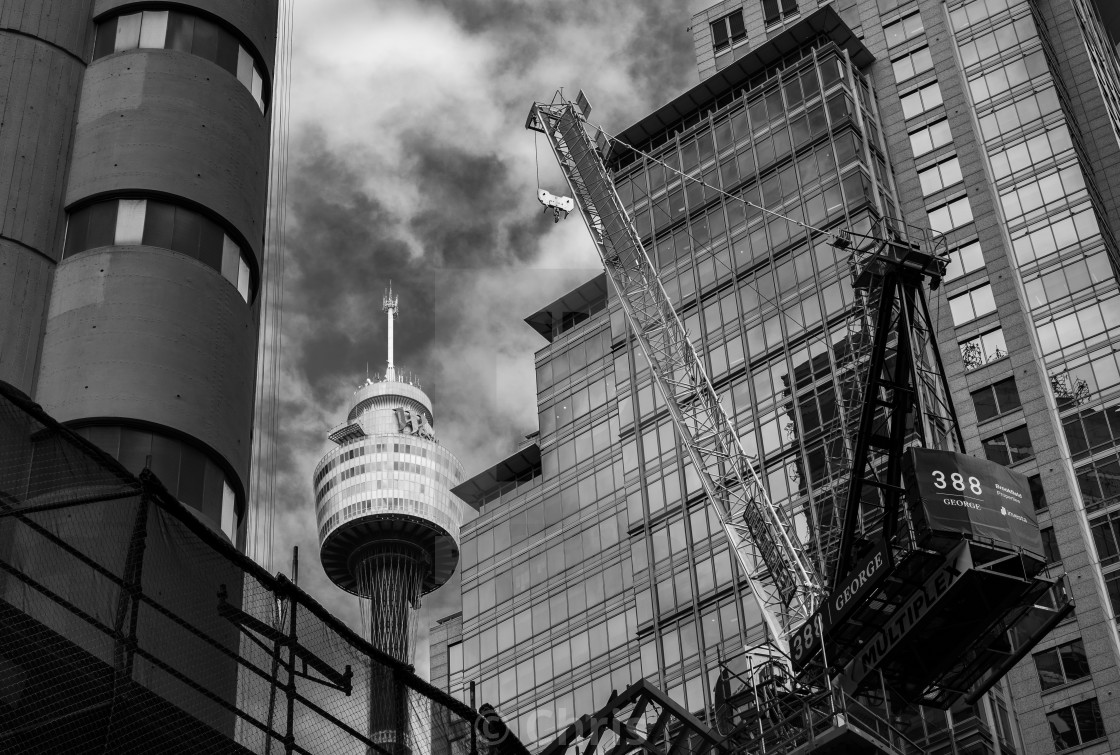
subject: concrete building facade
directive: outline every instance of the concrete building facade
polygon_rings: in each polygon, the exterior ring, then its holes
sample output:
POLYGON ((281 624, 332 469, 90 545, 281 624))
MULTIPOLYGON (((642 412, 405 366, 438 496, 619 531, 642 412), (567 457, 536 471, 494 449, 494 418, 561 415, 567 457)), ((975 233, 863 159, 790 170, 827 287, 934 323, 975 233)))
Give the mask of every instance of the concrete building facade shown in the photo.
MULTIPOLYGON (((890 214, 946 235, 953 258, 945 283, 930 301, 969 453, 1003 463, 1028 476, 1054 575, 1064 573, 1077 609, 979 703, 911 717, 905 733, 933 752, 1108 752, 1120 749, 1114 688, 1120 660, 1113 596, 1120 596, 1117 433, 1111 428, 1120 387, 1117 293, 1118 70, 1114 32, 1089 0, 732 0, 695 3, 692 25, 701 84, 620 134, 654 160, 617 155, 610 163, 618 188, 746 444, 763 459, 770 496, 788 508, 805 542, 844 471, 835 370, 853 294, 843 262, 818 232, 765 215, 732 198, 742 198, 818 229, 865 228, 868 218, 890 214), (731 195, 731 199, 663 169, 665 163, 731 195)), ((698 714, 710 711, 717 663, 759 636, 758 616, 680 450, 642 359, 599 277, 527 319, 551 342, 536 355, 540 431, 532 444, 456 490, 483 513, 464 528, 462 641, 446 651, 453 692, 472 679, 528 742, 545 742, 574 717, 602 706, 611 692, 645 675, 698 714)))
POLYGON ((0 160, 5 177, 0 186, 0 378, 28 393, 47 410, 137 471, 149 464, 172 493, 240 546, 244 543, 248 489, 268 184, 272 78, 276 44, 277 0, 217 1, 139 4, 122 0, 84 0, 53 4, 16 0, 0 7, 0 160))

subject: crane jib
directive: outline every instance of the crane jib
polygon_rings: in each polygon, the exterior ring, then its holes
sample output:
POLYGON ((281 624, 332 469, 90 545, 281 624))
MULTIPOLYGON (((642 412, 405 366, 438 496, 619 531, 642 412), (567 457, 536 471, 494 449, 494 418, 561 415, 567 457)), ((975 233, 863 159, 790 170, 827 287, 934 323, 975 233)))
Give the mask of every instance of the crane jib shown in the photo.
POLYGON ((822 581, 801 544, 792 536, 793 529, 785 512, 771 502, 722 407, 700 359, 670 301, 617 192, 598 148, 588 135, 586 123, 573 104, 561 100, 550 105, 535 104, 527 125, 544 133, 564 173, 642 352, 646 358, 688 455, 758 601, 772 638, 784 647, 790 632, 809 618, 822 592, 822 581))

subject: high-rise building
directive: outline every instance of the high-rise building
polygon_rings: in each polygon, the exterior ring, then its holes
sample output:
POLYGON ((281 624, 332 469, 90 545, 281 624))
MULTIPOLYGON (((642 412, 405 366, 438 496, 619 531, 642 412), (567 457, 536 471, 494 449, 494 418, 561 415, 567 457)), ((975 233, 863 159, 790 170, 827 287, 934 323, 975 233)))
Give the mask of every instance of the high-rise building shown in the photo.
POLYGON ((15 0, 0 7, 0 163, 2 170, 0 221, 0 378, 28 393, 54 417, 76 429, 136 472, 148 465, 174 495, 240 546, 244 545, 269 172, 270 127, 279 0, 189 0, 172 4, 80 0, 55 4, 15 0))
MULTIPOLYGON (((749 451, 760 455, 770 496, 791 512, 800 538, 812 544, 814 518, 844 480, 843 394, 833 379, 846 344, 845 318, 855 298, 844 259, 820 230, 868 230, 872 219, 891 215, 945 234, 953 258, 943 285, 930 300, 968 450, 1028 475, 1053 574, 1064 573, 1077 609, 980 702, 908 717, 906 734, 939 752, 1055 752, 1090 743, 1100 752, 1120 749, 1120 710, 1111 690, 1120 667, 1116 612, 1120 607, 1120 478, 1118 225, 1120 218, 1120 70, 1111 34, 1089 0, 728 0, 696 4, 692 23, 701 83, 617 135, 644 154, 616 147, 606 157, 616 185, 749 451)), ((526 742, 545 742, 575 716, 604 706, 611 690, 647 676, 691 711, 709 712, 717 665, 761 637, 761 620, 683 453, 642 358, 600 276, 526 319, 550 342, 536 356, 540 429, 532 444, 456 490, 482 513, 464 528, 462 640, 446 649, 452 690, 474 679, 526 742)))
MULTIPOLYGON (((389 290, 384 299, 388 338, 388 364, 383 379, 369 379, 356 391, 345 421, 327 436, 335 445, 316 466, 313 480, 321 562, 333 583, 363 599, 363 617, 370 643, 400 661, 413 664, 421 597, 446 583, 458 565, 460 528, 465 514, 464 504, 449 491, 464 477, 459 460, 436 440, 431 402, 414 377, 398 373, 394 363, 393 324, 398 312, 398 298, 389 290)), ((408 727, 407 699, 392 693, 397 684, 388 668, 370 675, 370 739, 395 753, 413 752, 416 744, 408 727)))

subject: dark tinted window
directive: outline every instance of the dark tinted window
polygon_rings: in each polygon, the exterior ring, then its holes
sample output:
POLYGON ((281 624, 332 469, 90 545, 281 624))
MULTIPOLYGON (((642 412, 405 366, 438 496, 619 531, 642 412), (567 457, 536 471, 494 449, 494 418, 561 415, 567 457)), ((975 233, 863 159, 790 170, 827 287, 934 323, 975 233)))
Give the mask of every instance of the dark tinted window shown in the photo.
POLYGON ((1019 396, 1014 378, 1009 378, 994 383, 990 388, 994 398, 997 413, 1002 414, 1020 408, 1022 404, 1019 396))
POLYGON ((174 228, 171 248, 198 259, 202 219, 197 213, 178 206, 175 210, 174 228))
POLYGON ((1048 504, 1042 484, 1040 475, 1031 475, 1028 479, 1034 510, 1039 511, 1047 508, 1048 504))
POLYGON ((1026 426, 1022 426, 983 440, 985 453, 988 459, 1000 464, 1009 465, 1031 458, 1033 454, 1033 448, 1026 426))
POLYGON ((172 249, 175 220, 175 207, 165 203, 154 201, 149 201, 146 209, 143 239, 143 244, 172 249))
POLYGON ((1046 527, 1041 530, 1044 554, 1048 563, 1056 563, 1061 561, 1061 557, 1053 527, 1046 527))
POLYGON ((215 62, 220 66, 236 76, 237 72, 238 58, 240 46, 237 40, 232 34, 226 33, 221 33, 218 39, 215 62))
POLYGON ((67 226, 66 241, 64 253, 65 258, 91 247, 87 243, 88 230, 91 207, 85 207, 70 213, 67 226))
POLYGON ((86 248, 92 248, 113 245, 115 237, 117 206, 116 202, 94 204, 90 208, 89 225, 86 237, 86 248))
POLYGON ((202 18, 195 18, 194 33, 191 50, 193 54, 216 62, 218 55, 220 30, 218 26, 202 18))
POLYGON ((176 50, 191 53, 195 24, 195 17, 173 12, 168 16, 167 39, 165 45, 166 49, 176 50))
POLYGON ((1044 691, 1089 676, 1090 672, 1082 640, 1078 639, 1036 654, 1034 657, 1039 676, 1041 686, 1044 691))
POLYGON ((1060 751, 1104 737, 1106 733, 1098 703, 1095 697, 1060 709, 1046 715, 1051 729, 1055 750, 1060 751))

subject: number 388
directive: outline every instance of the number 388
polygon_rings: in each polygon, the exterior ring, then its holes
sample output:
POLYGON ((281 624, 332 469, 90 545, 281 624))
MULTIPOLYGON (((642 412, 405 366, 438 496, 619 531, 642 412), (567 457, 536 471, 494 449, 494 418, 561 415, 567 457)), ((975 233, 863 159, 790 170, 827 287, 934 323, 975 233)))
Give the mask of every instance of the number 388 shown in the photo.
POLYGON ((940 490, 951 488, 959 492, 964 492, 966 489, 977 495, 982 494, 982 489, 980 481, 976 476, 969 476, 966 480, 962 474, 956 472, 951 474, 947 478, 945 473, 939 470, 934 470, 932 474, 934 478, 934 486, 940 490))

